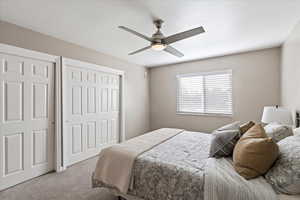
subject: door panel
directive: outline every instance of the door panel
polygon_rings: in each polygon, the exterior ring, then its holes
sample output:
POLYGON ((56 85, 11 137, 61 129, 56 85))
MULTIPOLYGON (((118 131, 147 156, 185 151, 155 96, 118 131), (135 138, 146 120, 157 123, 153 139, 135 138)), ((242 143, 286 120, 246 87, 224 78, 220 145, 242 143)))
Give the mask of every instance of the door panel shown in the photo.
POLYGON ((108 94, 108 88, 101 88, 101 112, 108 112, 108 97, 109 99, 108 94))
POLYGON ((96 148, 96 122, 87 122, 87 136, 88 140, 86 141, 88 141, 87 146, 88 149, 96 148))
POLYGON ((82 115, 82 87, 80 86, 75 86, 73 87, 72 88, 72 97, 71 101, 72 105, 72 115, 82 115))
POLYGON ((88 98, 87 105, 87 113, 96 113, 96 87, 88 87, 87 90, 87 100, 88 98))
POLYGON ((83 66, 74 66, 65 64, 64 73, 64 83, 65 93, 63 94, 64 98, 64 105, 66 105, 64 118, 65 122, 64 141, 66 138, 68 146, 67 153, 68 160, 67 165, 69 165, 96 155, 105 147, 119 142, 119 133, 120 133, 118 124, 119 122, 119 80, 120 76, 101 72, 97 68, 93 69, 83 66))
POLYGON ((72 148, 72 154, 76 154, 82 152, 82 125, 80 124, 76 125, 73 125, 72 128, 72 138, 71 142, 72 148))
POLYGON ((5 171, 4 175, 7 176, 13 173, 15 173, 23 170, 24 168, 23 158, 24 150, 24 146, 23 137, 24 133, 17 133, 13 134, 4 136, 5 140, 4 151, 4 155, 5 171))
POLYGON ((33 89, 32 87, 33 93, 33 117, 34 119, 38 119, 47 118, 48 116, 48 101, 48 84, 40 83, 33 83, 33 89))
POLYGON ((0 53, 0 146, 0 190, 19 183, 48 172, 54 169, 53 163, 54 149, 54 112, 54 94, 53 79, 54 63, 0 53))
POLYGON ((23 95, 23 82, 21 82, 3 81, 4 87, 4 93, 3 98, 4 102, 5 114, 5 121, 8 122, 19 121, 23 121, 23 102, 24 104, 23 95))
POLYGON ((47 129, 43 129, 45 130, 39 130, 33 131, 33 165, 35 166, 37 165, 46 163, 48 159, 47 160, 48 154, 48 147, 47 143, 48 139, 48 133, 47 129))

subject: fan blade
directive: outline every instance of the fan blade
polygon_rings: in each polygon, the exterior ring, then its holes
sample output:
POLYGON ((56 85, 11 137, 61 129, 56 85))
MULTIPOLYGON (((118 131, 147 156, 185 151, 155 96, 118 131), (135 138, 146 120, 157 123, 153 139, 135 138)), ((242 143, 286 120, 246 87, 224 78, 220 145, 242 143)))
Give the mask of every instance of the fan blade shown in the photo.
POLYGON ((150 48, 152 47, 150 46, 146 46, 148 47, 145 47, 136 51, 129 53, 129 55, 133 55, 137 53, 141 52, 150 48))
POLYGON ((152 42, 151 38, 148 37, 144 35, 133 30, 123 26, 119 26, 119 28, 131 33, 135 35, 148 41, 152 42))
POLYGON ((182 57, 185 55, 173 47, 169 45, 163 50, 177 57, 182 57))
POLYGON ((178 41, 181 40, 191 37, 193 37, 194 36, 202 33, 206 31, 204 29, 201 25, 201 27, 196 28, 186 31, 172 35, 165 38, 164 39, 165 44, 170 44, 178 41))

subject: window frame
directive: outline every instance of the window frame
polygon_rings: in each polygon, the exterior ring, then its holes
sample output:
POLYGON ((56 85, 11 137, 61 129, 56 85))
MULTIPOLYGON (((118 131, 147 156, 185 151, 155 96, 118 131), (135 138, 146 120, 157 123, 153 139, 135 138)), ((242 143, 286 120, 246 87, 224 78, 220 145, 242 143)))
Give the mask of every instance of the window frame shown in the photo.
POLYGON ((176 114, 179 115, 184 115, 199 116, 218 117, 224 117, 233 118, 234 116, 234 101, 233 96, 234 98, 233 92, 234 94, 233 85, 233 70, 231 69, 225 69, 223 70, 209 71, 181 74, 176 75, 176 114), (232 104, 231 106, 232 112, 231 114, 219 113, 215 113, 197 112, 190 112, 180 111, 179 108, 179 92, 180 88, 179 79, 183 77, 203 76, 210 75, 224 74, 226 73, 230 73, 231 75, 231 100, 232 104))

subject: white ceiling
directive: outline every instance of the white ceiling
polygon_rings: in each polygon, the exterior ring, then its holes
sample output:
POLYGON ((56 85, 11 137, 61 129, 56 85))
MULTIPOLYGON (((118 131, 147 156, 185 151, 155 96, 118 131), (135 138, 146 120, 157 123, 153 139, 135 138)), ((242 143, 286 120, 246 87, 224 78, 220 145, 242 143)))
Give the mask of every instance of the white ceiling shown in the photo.
POLYGON ((146 66, 155 66, 204 58, 252 50, 277 46, 281 45, 293 27, 300 19, 300 0, 294 0, 146 0, 22 0, 0 0, 0 19, 73 43, 124 59, 130 62, 146 66), (117 28, 120 24, 129 27, 149 36, 155 31, 152 21, 153 18, 160 18, 164 20, 162 31, 166 36, 200 26, 204 26, 206 33, 172 44, 186 55, 182 58, 177 58, 164 52, 156 52, 151 49, 137 55, 127 56, 128 53, 148 45, 148 42, 117 28))

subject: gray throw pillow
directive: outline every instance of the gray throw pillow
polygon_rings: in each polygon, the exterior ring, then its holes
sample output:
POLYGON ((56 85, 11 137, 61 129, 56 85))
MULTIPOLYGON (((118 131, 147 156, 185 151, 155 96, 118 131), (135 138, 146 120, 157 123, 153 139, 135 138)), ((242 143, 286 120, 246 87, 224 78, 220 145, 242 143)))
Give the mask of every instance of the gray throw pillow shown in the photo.
POLYGON ((210 148, 209 156, 218 158, 223 157, 231 156, 234 148, 241 135, 239 129, 235 129, 237 130, 227 130, 217 131, 213 132, 213 137, 210 148))
POLYGON ((264 127, 266 134, 273 139, 273 141, 277 143, 278 142, 283 139, 289 136, 291 136, 293 135, 293 131, 291 127, 276 123, 270 123, 264 127))
POLYGON ((296 194, 300 194, 300 136, 291 136, 286 138, 282 140, 277 143, 279 147, 279 157, 275 164, 269 171, 266 175, 266 179, 273 187, 278 193, 283 193, 292 195, 296 194))
POLYGON ((225 125, 221 127, 214 131, 215 132, 227 130, 239 130, 240 128, 240 121, 235 121, 235 122, 225 125))

